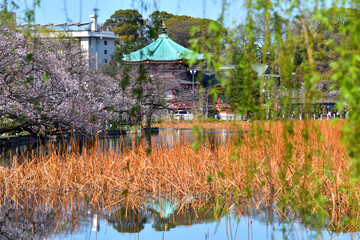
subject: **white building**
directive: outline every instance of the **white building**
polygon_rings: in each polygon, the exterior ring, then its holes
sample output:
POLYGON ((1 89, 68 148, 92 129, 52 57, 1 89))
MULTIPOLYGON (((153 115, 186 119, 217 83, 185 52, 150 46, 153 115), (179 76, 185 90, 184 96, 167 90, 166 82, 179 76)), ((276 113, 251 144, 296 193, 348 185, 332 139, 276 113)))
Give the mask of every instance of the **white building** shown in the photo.
POLYGON ((97 15, 90 15, 91 20, 90 25, 91 25, 90 30, 73 31, 69 31, 68 34, 76 39, 78 39, 83 50, 84 50, 84 54, 89 61, 89 66, 92 68, 97 69, 104 64, 108 64, 111 59, 111 56, 114 55, 115 45, 114 40, 120 38, 115 36, 113 32, 107 31, 98 31, 97 26, 97 15))
MULTIPOLYGON (((84 56, 88 61, 89 67, 90 67, 96 70, 103 65, 107 64, 111 61, 111 56, 114 55, 115 47, 115 39, 119 39, 119 37, 116 37, 113 32, 107 31, 99 31, 97 27, 97 15, 90 15, 91 22, 66 24, 67 23, 59 24, 47 24, 42 27, 49 27, 55 31, 48 34, 49 38, 56 38, 62 35, 74 38, 76 40, 78 40, 83 51, 84 56), (86 30, 80 30, 81 26, 91 26, 86 30), (64 27, 65 30, 61 31, 55 29, 58 27, 64 27), (78 26, 78 30, 73 30, 71 29, 78 26)), ((26 25, 19 25, 20 28, 26 25)), ((34 26, 38 27, 40 24, 34 26)))

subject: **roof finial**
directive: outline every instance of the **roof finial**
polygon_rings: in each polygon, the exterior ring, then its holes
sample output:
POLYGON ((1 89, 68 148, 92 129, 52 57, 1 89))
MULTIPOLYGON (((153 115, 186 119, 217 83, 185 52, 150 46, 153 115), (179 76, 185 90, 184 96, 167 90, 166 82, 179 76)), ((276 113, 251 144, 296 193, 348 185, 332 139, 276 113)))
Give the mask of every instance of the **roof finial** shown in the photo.
POLYGON ((166 26, 164 21, 162 19, 161 23, 161 27, 159 27, 159 31, 160 35, 163 34, 167 34, 166 29, 168 29, 166 26))

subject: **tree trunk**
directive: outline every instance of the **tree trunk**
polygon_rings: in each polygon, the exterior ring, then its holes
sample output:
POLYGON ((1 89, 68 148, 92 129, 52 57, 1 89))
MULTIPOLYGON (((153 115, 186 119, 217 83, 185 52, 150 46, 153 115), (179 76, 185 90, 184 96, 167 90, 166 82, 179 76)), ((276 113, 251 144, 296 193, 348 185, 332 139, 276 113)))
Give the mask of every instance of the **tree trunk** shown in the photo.
POLYGON ((153 112, 151 109, 146 116, 146 126, 144 127, 149 128, 151 127, 151 120, 153 112))

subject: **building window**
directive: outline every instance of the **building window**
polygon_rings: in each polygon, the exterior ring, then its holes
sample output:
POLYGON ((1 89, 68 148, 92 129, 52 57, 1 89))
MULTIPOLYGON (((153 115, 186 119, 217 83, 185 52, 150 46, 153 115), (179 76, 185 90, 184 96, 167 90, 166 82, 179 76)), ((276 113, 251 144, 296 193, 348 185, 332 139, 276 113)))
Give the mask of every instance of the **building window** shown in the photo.
POLYGON ((105 64, 107 64, 108 60, 107 62, 107 59, 104 59, 105 64))
POLYGON ((105 39, 104 44, 105 45, 107 45, 107 41, 105 39))
POLYGON ((106 55, 107 54, 107 50, 104 50, 104 54, 106 55))

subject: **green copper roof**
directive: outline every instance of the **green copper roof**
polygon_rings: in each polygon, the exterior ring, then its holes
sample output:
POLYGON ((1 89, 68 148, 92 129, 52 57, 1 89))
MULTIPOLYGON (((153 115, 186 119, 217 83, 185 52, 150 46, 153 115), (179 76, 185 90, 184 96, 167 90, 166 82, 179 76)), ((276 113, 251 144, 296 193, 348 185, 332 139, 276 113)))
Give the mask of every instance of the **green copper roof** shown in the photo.
MULTIPOLYGON (((157 40, 145 47, 139 50, 132 52, 129 54, 124 54, 123 60, 127 62, 133 62, 154 61, 169 61, 184 60, 182 59, 189 60, 193 52, 187 48, 183 47, 170 39, 166 33, 161 33, 157 40)), ((197 54, 197 60, 204 60, 203 54, 197 54)))

